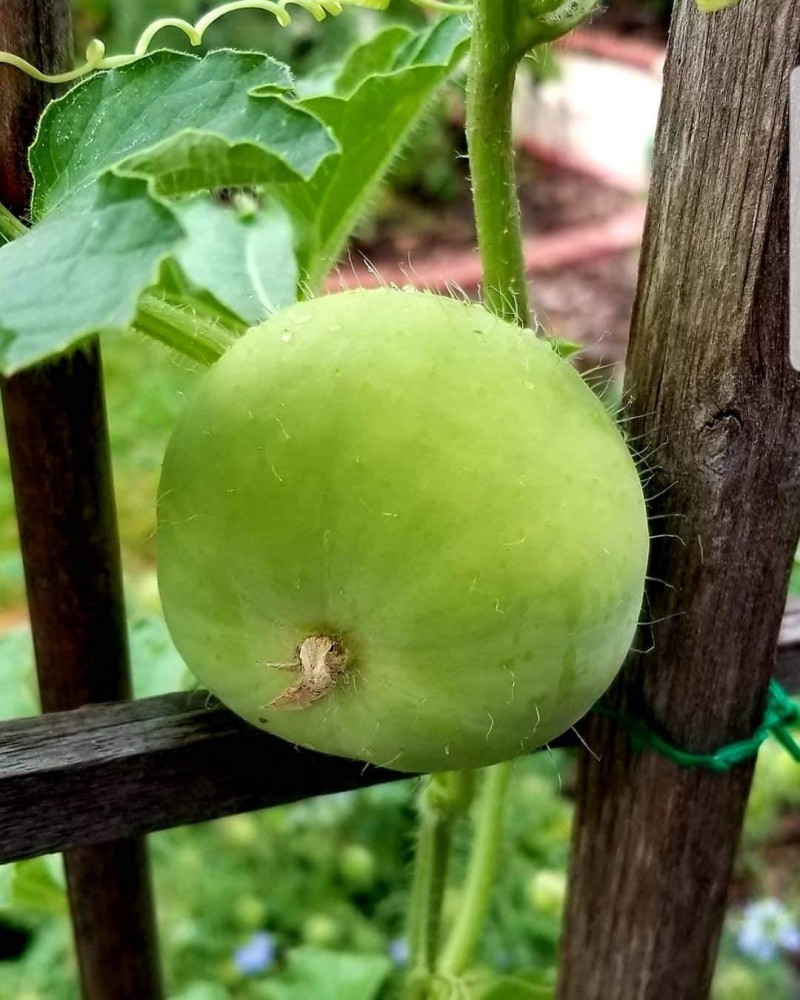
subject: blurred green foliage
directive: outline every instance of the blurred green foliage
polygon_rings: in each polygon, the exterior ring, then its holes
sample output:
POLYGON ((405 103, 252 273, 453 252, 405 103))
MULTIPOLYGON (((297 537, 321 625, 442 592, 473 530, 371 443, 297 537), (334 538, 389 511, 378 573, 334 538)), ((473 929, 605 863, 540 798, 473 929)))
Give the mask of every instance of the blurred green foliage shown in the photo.
POLYGON ((800 595, 800 550, 799 550, 795 557, 790 580, 789 592, 793 595, 800 595))

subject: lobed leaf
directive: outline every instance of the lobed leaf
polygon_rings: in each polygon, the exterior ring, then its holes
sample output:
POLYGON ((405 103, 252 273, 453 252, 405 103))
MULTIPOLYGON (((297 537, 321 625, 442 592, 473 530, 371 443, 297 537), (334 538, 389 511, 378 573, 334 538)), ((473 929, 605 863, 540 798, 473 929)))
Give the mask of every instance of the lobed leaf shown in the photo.
POLYGON ((328 93, 332 93, 339 97, 346 98, 370 77, 380 74, 392 72, 397 66, 398 53, 406 47, 412 35, 410 29, 401 25, 395 25, 384 30, 368 42, 355 46, 341 67, 333 75, 328 93))
MULTIPOLYGON (((9 909, 18 910, 31 914, 58 915, 66 914, 67 906, 64 877, 61 857, 57 855, 47 855, 15 863, 8 866, 9 874, 6 881, 7 905, 9 909)), ((0 906, 3 899, 0 895, 0 906)))
POLYGON ((310 182, 284 187, 280 194, 302 232, 304 241, 301 264, 310 287, 314 290, 336 262, 346 241, 434 92, 452 71, 467 48, 468 26, 461 18, 451 17, 442 19, 418 35, 403 28, 390 28, 354 51, 338 76, 328 81, 329 93, 318 93, 303 100, 301 105, 329 126, 340 144, 341 152, 325 161, 310 182))
POLYGON ((297 301, 298 267, 294 250, 295 232, 287 212, 279 203, 272 201, 248 214, 242 214, 207 198, 197 198, 180 206, 177 214, 187 234, 187 239, 176 254, 177 261, 188 281, 206 290, 222 305, 250 325, 255 325, 276 310, 297 301), (209 246, 215 247, 213 255, 208 252, 209 246))
POLYGON ((183 238, 183 230, 168 207, 148 196, 145 181, 106 174, 94 188, 91 204, 55 214, 0 251, 0 356, 7 374, 63 351, 93 331, 125 328, 131 323, 140 292, 156 281, 160 263, 183 238))
POLYGON ((30 157, 35 180, 33 215, 38 224, 24 236, 0 250, 0 366, 8 373, 63 351, 93 332, 126 327, 132 322, 140 293, 158 281, 164 262, 173 255, 190 281, 202 287, 247 325, 296 297, 297 273, 286 211, 275 206, 245 222, 214 208, 209 199, 169 202, 165 198, 220 187, 298 183, 308 179, 338 147, 326 125, 288 99, 292 78, 287 68, 266 56, 222 50, 202 58, 160 51, 124 67, 94 76, 48 107, 30 157))
POLYGON ((0 249, 0 368, 8 373, 65 351, 91 333, 130 326, 143 290, 160 287, 166 273, 179 278, 191 300, 218 307, 236 325, 252 324, 297 298, 299 279, 317 285, 336 260, 351 231, 433 92, 457 64, 469 38, 466 22, 450 16, 417 33, 394 26, 356 49, 338 71, 306 82, 304 99, 294 101, 289 69, 264 55, 219 50, 201 58, 174 52, 158 51, 123 67, 96 74, 49 106, 30 157, 34 175, 33 230, 0 249), (262 189, 264 206, 242 216, 211 200, 208 190, 244 186, 262 189))
POLYGON ((34 176, 33 218, 37 220, 90 191, 100 176, 109 171, 146 178, 162 194, 185 194, 211 188, 309 178, 337 146, 325 126, 286 98, 293 83, 288 69, 265 55, 220 50, 201 58, 176 52, 158 51, 126 66, 93 76, 48 107, 31 151, 31 165, 34 176))

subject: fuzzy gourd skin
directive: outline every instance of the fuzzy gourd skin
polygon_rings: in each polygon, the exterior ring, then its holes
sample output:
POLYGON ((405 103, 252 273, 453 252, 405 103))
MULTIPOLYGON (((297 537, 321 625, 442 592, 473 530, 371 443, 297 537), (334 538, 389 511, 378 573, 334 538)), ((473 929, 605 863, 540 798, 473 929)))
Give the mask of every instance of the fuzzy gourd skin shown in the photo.
POLYGON ((424 293, 383 289, 339 294, 291 307, 249 332, 208 373, 175 431, 165 457, 159 498, 159 579, 166 618, 177 647, 196 676, 231 709, 265 730, 301 745, 406 771, 448 770, 486 766, 549 742, 583 715, 610 684, 631 643, 640 609, 648 549, 647 515, 637 470, 612 419, 572 367, 532 333, 500 321, 478 306, 424 293), (329 637, 337 643, 337 671, 320 693, 285 696, 305 676, 298 652, 309 637, 329 637))

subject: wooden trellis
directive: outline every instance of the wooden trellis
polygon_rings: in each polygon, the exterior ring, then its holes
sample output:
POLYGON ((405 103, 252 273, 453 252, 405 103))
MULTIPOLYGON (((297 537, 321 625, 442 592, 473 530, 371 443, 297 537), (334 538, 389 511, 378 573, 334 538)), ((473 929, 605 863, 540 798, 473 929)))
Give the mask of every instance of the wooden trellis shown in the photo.
MULTIPOLYGON (((626 378, 634 429, 653 450, 652 510, 654 534, 650 565, 649 616, 654 620, 651 654, 634 656, 613 690, 614 700, 688 751, 704 753, 753 734, 763 715, 792 559, 800 529, 800 378, 789 365, 789 75, 800 59, 800 4, 795 0, 748 0, 710 17, 683 0, 673 16, 626 378)), ((727 899, 728 887, 752 774, 752 761, 725 774, 681 768, 653 752, 635 753, 619 729, 595 717, 585 733, 598 758, 583 756, 572 859, 571 893, 562 964, 561 1000, 690 1000, 707 996, 727 899)))
MULTIPOLYGON (((656 654, 633 663, 617 687, 617 697, 690 749, 708 750, 752 732, 763 708, 793 548, 800 525, 800 399, 787 360, 787 73, 800 57, 800 5, 794 0, 747 0, 723 19, 703 20, 687 0, 676 11, 632 346, 629 386, 644 430, 663 446, 653 460, 661 480, 678 486, 657 503, 658 515, 680 513, 690 526, 689 546, 681 551, 666 539, 654 547, 654 574, 681 582, 680 590, 650 596, 656 616, 679 614, 656 632, 656 654), (757 522, 757 504, 765 505, 767 523, 757 522)), ((63 850, 85 1000, 160 1000, 162 993, 144 833, 393 779, 396 774, 296 749, 248 726, 198 693, 132 701, 99 344, 86 351, 4 381, 2 393, 44 717, 0 724, 0 863, 63 850)), ((585 758, 575 839, 575 869, 560 996, 567 1000, 697 1000, 705 997, 752 769, 746 765, 725 776, 681 772, 650 754, 633 756, 626 739, 607 722, 592 721, 584 731, 602 759, 585 758)), ((0 201, 24 219, 30 194, 25 154, 49 90, 0 66, 0 201)), ((52 72, 69 63, 71 40, 68 0, 0 0, 0 49, 13 50, 52 72)), ((783 682, 800 677, 800 611, 785 617, 776 673, 783 682)))

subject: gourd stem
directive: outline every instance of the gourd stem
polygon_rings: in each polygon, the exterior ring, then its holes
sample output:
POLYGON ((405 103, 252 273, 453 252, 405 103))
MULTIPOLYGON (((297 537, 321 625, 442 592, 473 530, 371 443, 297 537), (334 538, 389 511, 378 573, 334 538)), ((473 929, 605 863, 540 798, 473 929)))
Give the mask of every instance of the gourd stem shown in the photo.
POLYGON ((10 242, 20 237, 26 233, 26 227, 0 202, 0 245, 10 242))
POLYGON ((423 789, 420 799, 420 812, 421 816, 409 915, 408 936, 410 973, 404 993, 404 1000, 425 1000, 438 956, 442 906, 453 837, 453 831, 458 819, 468 811, 474 794, 475 771, 447 772, 432 775, 428 786, 423 789))
POLYGON ((488 309, 502 318, 526 327, 530 325, 530 310, 514 159, 515 153, 512 136, 512 108, 516 72, 524 51, 519 44, 523 13, 519 0, 475 0, 467 97, 467 135, 478 240, 484 274, 484 301, 488 309))
POLYGON ((490 908, 492 893, 496 879, 502 843, 506 797, 514 762, 508 761, 489 768, 485 772, 478 807, 473 842, 457 919, 436 970, 444 976, 459 977, 468 969, 490 908))
POLYGON ((239 332, 231 327, 199 315, 190 308, 183 308, 153 294, 146 294, 141 297, 134 323, 134 328, 197 362, 210 367, 215 363, 238 338, 239 332))

